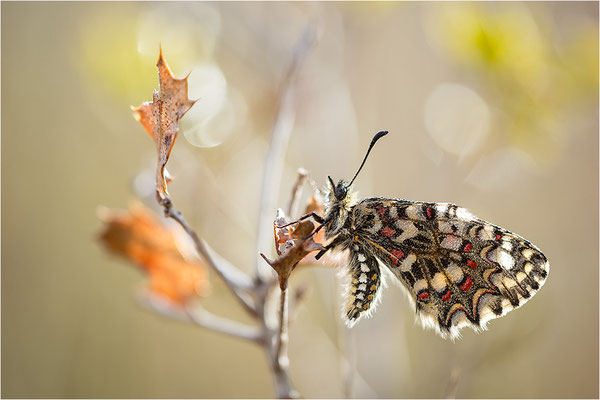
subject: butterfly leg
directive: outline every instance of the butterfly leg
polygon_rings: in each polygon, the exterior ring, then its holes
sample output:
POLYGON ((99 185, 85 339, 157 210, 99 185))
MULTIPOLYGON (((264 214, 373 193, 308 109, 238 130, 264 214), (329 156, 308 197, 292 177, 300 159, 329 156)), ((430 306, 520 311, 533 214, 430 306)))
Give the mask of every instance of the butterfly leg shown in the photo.
MULTIPOLYGON (((328 251, 332 250, 336 247, 339 246, 343 248, 345 248, 345 242, 347 242, 347 238, 341 236, 337 236, 333 241, 326 246, 324 250, 319 251, 315 257, 317 261, 318 260, 328 251)), ((317 228, 311 235, 317 233, 318 231, 325 224, 323 224, 317 228)))
POLYGON ((304 215, 297 220, 281 226, 276 227, 278 228, 282 228, 295 224, 312 217, 317 223, 322 224, 326 220, 314 212, 311 212, 311 213, 304 215))

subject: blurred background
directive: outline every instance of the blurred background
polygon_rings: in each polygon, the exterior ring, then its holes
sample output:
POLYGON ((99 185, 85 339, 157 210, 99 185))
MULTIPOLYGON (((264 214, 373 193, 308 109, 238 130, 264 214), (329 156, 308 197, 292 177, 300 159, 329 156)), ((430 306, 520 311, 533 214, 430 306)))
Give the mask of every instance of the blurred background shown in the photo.
MULTIPOLYGON (((303 32, 314 28, 316 40, 300 64, 294 94, 294 122, 286 154, 277 206, 286 206, 298 167, 305 167, 317 183, 324 186, 328 173, 335 179, 352 177, 374 132, 385 129, 391 134, 377 147, 355 185, 362 195, 457 203, 482 218, 516 232, 539 246, 550 260, 550 275, 544 288, 522 308, 491 322, 485 334, 463 329, 463 338, 454 343, 416 325, 413 311, 397 286, 389 283, 377 312, 347 333, 340 320, 341 283, 331 268, 302 268, 292 276, 290 287, 309 286, 308 298, 300 304, 290 332, 291 380, 303 397, 344 397, 345 359, 356 359, 350 394, 359 397, 509 397, 598 398, 598 4, 594 2, 474 3, 70 3, 2 2, 2 397, 272 397, 274 393, 266 359, 260 347, 153 314, 136 303, 136 291, 145 284, 145 274, 124 260, 109 255, 97 240, 101 224, 96 215, 98 205, 124 210, 134 198, 156 210, 153 194, 155 147, 128 108, 150 99, 157 84, 156 62, 160 45, 176 77, 190 73, 190 97, 201 99, 184 118, 168 168, 176 178, 169 188, 177 207, 219 253, 249 273, 253 273, 261 177, 283 79, 303 32)), ((207 310, 245 322, 250 321, 221 282, 210 274, 210 295, 203 300, 207 310)))

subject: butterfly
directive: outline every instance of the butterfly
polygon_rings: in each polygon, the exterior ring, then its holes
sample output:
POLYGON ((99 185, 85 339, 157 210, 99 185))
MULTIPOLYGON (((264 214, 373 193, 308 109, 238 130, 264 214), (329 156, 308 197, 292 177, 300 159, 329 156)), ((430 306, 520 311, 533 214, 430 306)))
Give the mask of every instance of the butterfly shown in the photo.
POLYGON ((435 329, 442 337, 458 338, 462 327, 470 327, 477 331, 484 330, 488 321, 502 316, 527 302, 542 287, 549 273, 549 262, 542 252, 532 243, 520 236, 476 217, 464 208, 448 203, 434 203, 376 197, 359 200, 350 188, 366 161, 375 143, 389 132, 381 131, 374 136, 362 164, 349 184, 342 179, 335 185, 330 176, 323 218, 314 212, 298 219, 312 218, 320 224, 313 235, 323 228, 327 246, 317 254, 317 260, 327 252, 348 252, 348 271, 350 278, 344 314, 347 325, 351 326, 373 310, 380 300, 383 270, 387 269, 404 287, 423 327, 435 329))

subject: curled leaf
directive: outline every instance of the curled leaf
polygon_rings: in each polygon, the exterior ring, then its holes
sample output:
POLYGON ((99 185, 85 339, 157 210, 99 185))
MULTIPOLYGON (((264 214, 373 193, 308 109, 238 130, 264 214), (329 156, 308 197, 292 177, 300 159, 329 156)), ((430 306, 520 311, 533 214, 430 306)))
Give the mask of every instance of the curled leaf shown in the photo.
MULTIPOLYGON (((331 258, 331 252, 328 252, 319 260, 316 259, 316 254, 310 254, 306 257, 301 260, 300 265, 302 266, 307 265, 311 265, 330 266, 338 263, 331 258)), ((314 212, 320 216, 324 216, 325 212, 325 208, 321 198, 317 195, 313 194, 308 203, 304 211, 304 215, 314 212)), ((313 240, 317 243, 323 244, 325 240, 324 235, 324 229, 321 229, 318 233, 314 235, 313 240)))
POLYGON ((187 79, 189 75, 182 79, 175 79, 162 54, 162 49, 157 63, 159 79, 159 91, 153 91, 153 102, 143 102, 138 108, 132 107, 136 118, 155 142, 157 148, 158 156, 156 175, 156 184, 159 195, 164 199, 168 196, 167 185, 170 180, 165 169, 166 165, 179 129, 178 124, 179 119, 193 106, 196 101, 188 99, 188 84, 187 79))
POLYGON ((263 253, 260 253, 261 257, 277 272, 281 290, 287 289, 287 282, 291 273, 299 262, 311 252, 325 249, 322 245, 314 241, 314 237, 310 235, 315 228, 314 224, 310 221, 303 221, 294 225, 281 228, 280 227, 290 222, 281 209, 279 209, 274 222, 274 231, 276 250, 278 255, 277 259, 273 260, 268 259, 263 253))
POLYGON ((181 305, 194 296, 206 294, 208 287, 207 274, 205 265, 198 260, 184 256, 189 253, 180 249, 184 243, 179 243, 171 230, 166 227, 148 210, 138 204, 131 207, 129 211, 122 212, 105 209, 99 210, 99 217, 104 223, 103 229, 100 235, 100 240, 108 250, 135 263, 148 273, 148 288, 150 292, 168 300, 177 305, 181 305))

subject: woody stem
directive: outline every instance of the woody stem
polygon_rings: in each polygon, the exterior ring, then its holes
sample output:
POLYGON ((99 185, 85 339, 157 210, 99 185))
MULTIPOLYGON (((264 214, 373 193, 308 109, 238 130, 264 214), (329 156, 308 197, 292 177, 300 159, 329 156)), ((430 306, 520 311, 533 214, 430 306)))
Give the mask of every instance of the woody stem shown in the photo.
POLYGON ((187 223, 182 213, 173 208, 173 203, 169 197, 165 197, 157 196, 159 203, 163 206, 165 215, 177 221, 192 240, 198 252, 205 260, 221 277, 244 308, 252 315, 256 315, 256 306, 254 300, 242 289, 251 289, 253 284, 250 278, 242 272, 221 258, 218 264, 213 257, 216 253, 210 249, 207 245, 187 223))
POLYGON ((280 305, 278 323, 278 330, 275 339, 274 351, 272 358, 275 376, 277 394, 279 398, 295 398, 297 395, 290 386, 287 371, 289 364, 289 360, 287 355, 288 335, 288 303, 287 288, 281 290, 280 299, 280 305))

